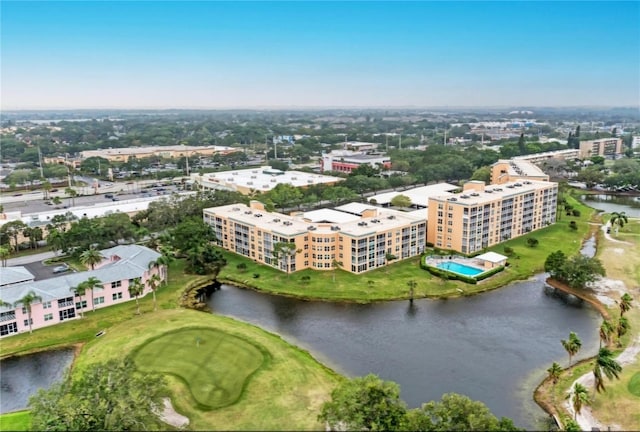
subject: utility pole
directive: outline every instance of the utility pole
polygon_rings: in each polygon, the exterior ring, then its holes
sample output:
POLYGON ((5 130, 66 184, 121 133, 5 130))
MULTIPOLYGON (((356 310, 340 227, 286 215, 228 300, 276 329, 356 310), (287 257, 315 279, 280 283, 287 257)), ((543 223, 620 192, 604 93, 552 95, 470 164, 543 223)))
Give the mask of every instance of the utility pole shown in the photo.
POLYGON ((189 169, 189 162, 188 155, 188 151, 185 152, 186 158, 186 172, 187 178, 190 174, 189 169))
POLYGON ((41 178, 45 179, 44 178, 44 176, 42 162, 42 157, 40 148, 39 146, 37 147, 38 149, 39 163, 41 178))
POLYGON ((399 150, 403 149, 402 148, 402 135, 400 132, 399 139, 399 150))

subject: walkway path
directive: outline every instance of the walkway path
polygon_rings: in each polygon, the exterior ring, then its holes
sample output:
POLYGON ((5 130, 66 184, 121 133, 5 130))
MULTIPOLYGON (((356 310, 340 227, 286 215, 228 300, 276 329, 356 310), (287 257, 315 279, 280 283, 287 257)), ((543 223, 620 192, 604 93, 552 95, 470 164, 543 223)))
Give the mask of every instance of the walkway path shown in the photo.
POLYGON ((19 257, 13 258, 9 258, 7 261, 7 266, 18 266, 35 262, 37 262, 52 258, 56 256, 54 252, 50 251, 51 252, 46 252, 19 257))

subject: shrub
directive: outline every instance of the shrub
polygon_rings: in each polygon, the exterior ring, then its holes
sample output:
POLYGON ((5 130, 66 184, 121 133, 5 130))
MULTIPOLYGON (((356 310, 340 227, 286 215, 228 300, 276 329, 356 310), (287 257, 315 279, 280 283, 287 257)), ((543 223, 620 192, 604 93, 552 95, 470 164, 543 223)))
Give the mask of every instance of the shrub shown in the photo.
POLYGON ((305 275, 301 277, 301 282, 306 285, 307 284, 309 284, 311 280, 311 276, 307 275, 305 275))
POLYGON ((580 211, 576 209, 572 210, 572 215, 576 217, 580 217, 581 215, 580 211))
POLYGON ((508 246, 504 246, 504 253, 508 256, 512 256, 514 253, 514 249, 508 246))
POLYGON ((239 263, 238 265, 237 263, 236 269, 241 272, 245 272, 247 270, 247 266, 246 263, 239 263))
POLYGON ((253 278, 257 278, 256 279, 260 277, 260 274, 258 273, 254 273, 253 276, 253 278))
POLYGON ((574 230, 575 232, 578 228, 576 221, 570 221, 569 225, 570 229, 574 230))
POLYGON ((528 238, 527 241, 527 245, 532 248, 537 246, 539 243, 539 241, 535 238, 528 238))

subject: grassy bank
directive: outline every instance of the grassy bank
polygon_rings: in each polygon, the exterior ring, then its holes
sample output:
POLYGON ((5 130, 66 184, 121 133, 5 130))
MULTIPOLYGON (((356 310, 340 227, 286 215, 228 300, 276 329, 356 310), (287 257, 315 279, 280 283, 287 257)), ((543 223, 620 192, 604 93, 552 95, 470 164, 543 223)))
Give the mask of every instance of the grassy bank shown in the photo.
POLYGON ((461 282, 441 279, 420 268, 418 257, 394 263, 384 268, 373 270, 364 274, 356 275, 343 270, 319 271, 307 269, 288 275, 269 266, 258 264, 244 257, 231 253, 225 253, 228 264, 219 274, 218 280, 224 282, 281 295, 317 300, 367 302, 408 298, 409 294, 408 282, 413 279, 417 284, 414 290, 414 297, 450 297, 474 294, 498 288, 516 280, 526 279, 543 270, 545 258, 552 252, 561 249, 568 255, 577 253, 590 228, 588 223, 595 211, 571 197, 567 200, 580 212, 580 217, 564 216, 556 224, 495 246, 488 249, 505 255, 505 247, 511 248, 513 253, 509 260, 509 267, 497 275, 473 285, 461 282), (540 242, 533 248, 526 245, 529 238, 535 238, 540 242), (570 221, 576 221, 578 229, 573 231, 569 226, 570 221), (236 267, 243 263, 247 269, 241 271, 236 267))
MULTIPOLYGON (((629 343, 637 339, 640 332, 640 270, 638 266, 640 259, 640 220, 630 220, 613 240, 609 240, 599 231, 597 257, 602 261, 609 279, 623 282, 633 297, 632 309, 625 314, 631 325, 631 330, 621 338, 621 348, 614 347, 616 355, 620 354, 629 343)), ((605 380, 606 392, 596 394, 590 388, 590 399, 593 416, 604 424, 620 430, 640 430, 640 412, 638 408, 638 396, 632 393, 633 388, 632 381, 640 371, 640 362, 637 357, 634 363, 624 366, 619 380, 605 380)), ((575 380, 584 374, 591 373, 594 367, 594 359, 590 358, 564 371, 555 389, 548 380, 541 385, 536 395, 543 403, 554 406, 554 411, 561 414, 561 417, 568 415, 564 407, 565 398, 575 380)), ((620 315, 618 307, 614 305, 607 308, 615 324, 620 315)), ((614 291, 609 296, 615 300, 619 300, 620 292, 614 291)), ((603 219, 608 221, 608 216, 604 215, 603 219)))
MULTIPOLYGON (((318 430, 323 427, 316 420, 322 402, 328 399, 331 391, 341 378, 335 373, 314 360, 310 354, 287 343, 278 336, 264 331, 254 326, 228 318, 189 310, 159 310, 113 326, 106 335, 87 344, 76 363, 76 374, 91 363, 118 357, 132 353, 138 355, 155 340, 185 329, 205 329, 211 337, 233 338, 245 347, 251 347, 241 363, 255 365, 252 361, 258 358, 261 363, 243 388, 241 382, 235 403, 222 409, 205 409, 195 402, 192 389, 185 384, 185 380, 170 375, 169 380, 172 400, 176 410, 190 418, 190 429, 199 430, 223 429, 228 430, 318 430)), ((182 374, 196 374, 203 365, 197 361, 202 353, 196 356, 179 352, 183 368, 182 374)), ((211 367, 219 367, 231 370, 237 366, 236 357, 207 357, 211 367)), ((184 338, 178 343, 190 345, 189 352, 204 350, 207 343, 204 335, 200 347, 194 338, 184 338)), ((211 351, 213 343, 205 348, 211 351)), ((212 378, 204 378, 211 384, 212 378)), ((220 380, 225 378, 218 374, 220 380)))
POLYGON ((20 411, 11 413, 0 415, 0 431, 31 431, 31 415, 29 411, 20 411))

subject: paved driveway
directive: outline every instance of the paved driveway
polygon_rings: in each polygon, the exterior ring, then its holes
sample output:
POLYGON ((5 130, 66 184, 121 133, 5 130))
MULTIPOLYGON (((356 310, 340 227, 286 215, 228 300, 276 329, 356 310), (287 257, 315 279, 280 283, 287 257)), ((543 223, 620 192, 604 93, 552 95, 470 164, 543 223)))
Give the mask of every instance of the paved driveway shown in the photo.
MULTIPOLYGON (((51 278, 59 276, 63 274, 63 273, 54 274, 53 271, 54 268, 62 264, 63 263, 58 263, 50 265, 44 265, 42 261, 30 262, 32 263, 22 264, 35 276, 35 280, 42 280, 51 278)), ((72 272, 74 270, 70 270, 66 273, 72 272)))

